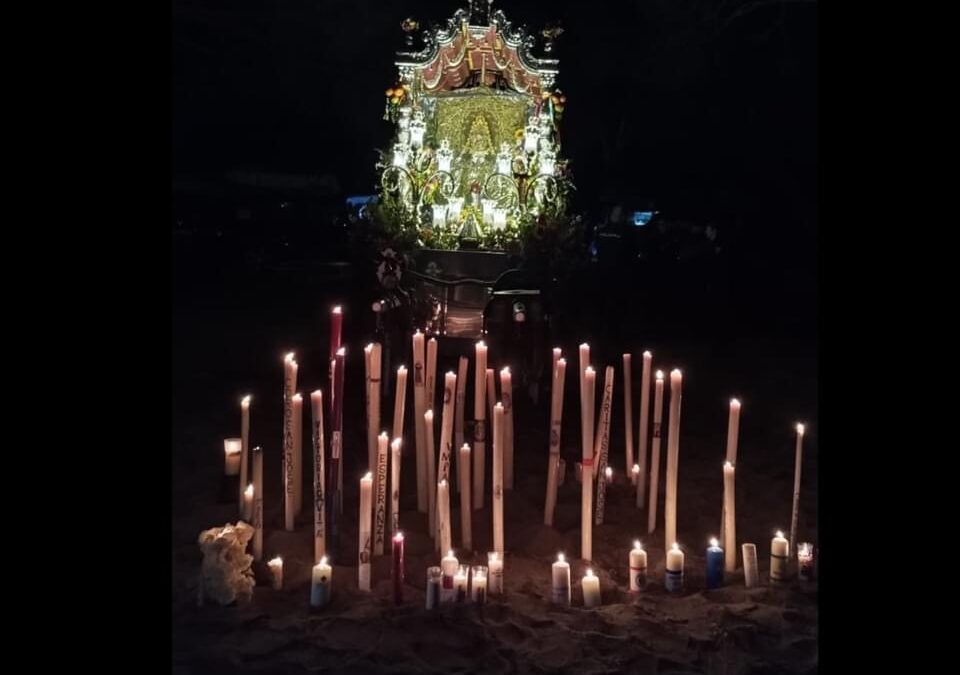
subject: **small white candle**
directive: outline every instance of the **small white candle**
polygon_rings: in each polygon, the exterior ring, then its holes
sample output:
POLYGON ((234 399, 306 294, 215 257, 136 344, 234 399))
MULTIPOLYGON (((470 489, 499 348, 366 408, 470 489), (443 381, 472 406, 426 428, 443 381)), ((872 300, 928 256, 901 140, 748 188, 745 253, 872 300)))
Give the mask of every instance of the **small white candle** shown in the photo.
POLYGON ((797 552, 799 567, 799 581, 813 581, 814 563, 813 545, 810 543, 800 543, 797 548, 797 552))
MULTIPOLYGON (((640 468, 638 464, 634 464, 631 470, 631 485, 635 485, 636 487, 640 472, 640 468)), ((637 493, 637 507, 640 508, 642 507, 642 501, 640 497, 639 490, 637 493)))
POLYGON ((446 556, 441 559, 441 602, 452 602, 455 596, 454 578, 459 567, 459 562, 453 551, 449 550, 446 556))
POLYGON ((563 553, 559 553, 557 561, 552 564, 552 588, 551 599, 554 604, 557 604, 569 606, 571 597, 570 578, 570 565, 566 561, 563 553))
POLYGON ((372 506, 373 476, 372 472, 367 472, 360 481, 360 495, 358 529, 358 586, 361 591, 371 591, 371 540, 372 506))
POLYGON ((646 586, 647 570, 647 553, 642 547, 642 543, 638 540, 634 542, 634 547, 629 553, 629 565, 630 593, 636 593, 642 590, 646 586))
POLYGON ((251 522, 253 518, 253 509, 254 487, 253 483, 249 483, 244 492, 244 498, 242 518, 247 522, 251 522))
POLYGON ((498 552, 494 551, 488 553, 488 592, 491 594, 503 594, 503 582, 504 560, 498 552))
POLYGON ((674 542, 671 548, 667 553, 666 572, 666 590, 672 592, 678 592, 682 590, 683 582, 684 554, 680 549, 678 543, 674 542))
POLYGON ((472 602, 479 604, 485 604, 487 593, 487 568, 484 566, 473 566, 471 572, 471 587, 470 594, 472 602))
POLYGON ((601 602, 601 598, 599 582, 599 578, 593 574, 593 570, 588 568, 585 575, 582 579, 582 587, 584 603, 584 607, 589 608, 600 606, 601 602))
POLYGON ((282 589, 283 583, 283 559, 279 555, 267 563, 272 575, 272 587, 276 590, 282 589))
POLYGON ((758 562, 756 545, 752 543, 744 543, 742 546, 742 552, 744 571, 745 588, 753 588, 759 586, 758 562))
POLYGON ((469 566, 465 565, 459 565, 453 579, 455 601, 458 603, 466 602, 468 591, 468 582, 469 566))
POLYGON ((310 607, 322 607, 329 603, 331 597, 332 575, 332 568, 328 563, 327 557, 323 556, 317 564, 313 566, 311 580, 310 607))
POLYGON ((787 565, 789 558, 789 542, 784 536, 782 531, 777 531, 775 536, 771 542, 770 577, 771 581, 775 583, 786 581, 787 575, 787 565))
POLYGON ((242 451, 242 440, 239 438, 228 438, 224 440, 225 466, 225 475, 230 476, 239 475, 240 471, 242 451))

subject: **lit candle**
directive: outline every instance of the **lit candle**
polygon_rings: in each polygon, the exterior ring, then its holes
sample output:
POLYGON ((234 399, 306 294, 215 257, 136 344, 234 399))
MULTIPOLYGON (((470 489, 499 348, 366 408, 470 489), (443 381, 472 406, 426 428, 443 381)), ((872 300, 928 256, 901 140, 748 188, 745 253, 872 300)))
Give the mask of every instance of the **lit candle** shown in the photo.
POLYGON ((293 483, 294 517, 301 515, 303 494, 302 485, 302 470, 303 466, 302 451, 303 407, 303 399, 301 393, 296 393, 292 398, 293 446, 293 483))
MULTIPOLYGON (((625 447, 625 469, 630 470, 634 465, 634 447, 632 421, 633 421, 632 402, 632 354, 628 353, 622 353, 624 382, 624 415, 625 447)), ((635 486, 636 474, 631 474, 631 481, 635 486)))
POLYGON ((566 365, 566 361, 558 355, 560 349, 555 349, 554 354, 556 361, 553 372, 549 445, 547 490, 545 499, 544 524, 552 527, 556 503, 558 486, 562 483, 563 475, 559 468, 560 459, 563 399, 566 365))
POLYGON ((295 393, 298 365, 292 352, 284 357, 283 426, 283 442, 284 524, 287 531, 294 531, 295 508, 294 451, 294 440, 293 397, 295 393))
POLYGON ((783 535, 783 531, 777 531, 775 536, 771 542, 770 579, 774 583, 780 583, 786 581, 787 577, 787 565, 789 558, 789 542, 783 535))
POLYGON ((256 446, 252 452, 252 459, 254 491, 253 520, 254 531, 253 544, 254 561, 261 561, 263 556, 263 455, 261 446, 256 446))
MULTIPOLYGON (((598 481, 596 510, 595 515, 595 522, 598 526, 603 523, 605 512, 606 491, 608 482, 607 475, 609 456, 609 437, 615 370, 612 366, 607 366, 605 370, 604 391, 601 404, 600 419, 600 425, 596 435, 594 447, 594 457, 599 459, 598 475, 604 479, 598 481)), ((612 480, 612 468, 608 477, 612 480)))
POLYGON ((427 567, 426 576, 425 609, 429 610, 433 610, 437 609, 440 603, 442 576, 442 572, 441 567, 436 566, 427 567))
POLYGON ((253 517, 253 508, 254 486, 251 482, 244 491, 244 501, 242 513, 242 519, 247 522, 251 522, 253 517))
POLYGON ((471 600, 476 604, 485 604, 487 593, 487 568, 484 566, 473 566, 471 572, 471 600))
POLYGON ((452 455, 453 430, 455 413, 454 408, 455 402, 454 398, 457 385, 457 374, 449 370, 445 375, 443 392, 440 452, 438 467, 438 480, 450 480, 450 470, 452 455))
POLYGON ((608 466, 604 469, 605 480, 605 484, 609 485, 613 483, 613 471, 612 467, 608 466))
POLYGON ((492 426, 493 418, 493 410, 494 406, 497 401, 495 383, 494 368, 487 368, 485 372, 486 390, 487 414, 487 418, 492 426))
POLYGON ((436 539, 437 532, 436 509, 436 461, 434 437, 434 414, 432 409, 425 412, 423 418, 425 451, 426 455, 427 479, 430 486, 428 493, 428 531, 432 539, 436 539))
MULTIPOLYGON (((640 472, 640 468, 638 464, 634 464, 631 470, 631 484, 636 487, 640 472)), ((639 490, 637 493, 637 507, 640 508, 642 507, 639 490)))
POLYGON ((461 603, 466 602, 468 591, 468 582, 469 566, 465 565, 459 565, 453 579, 455 599, 456 603, 461 603))
POLYGON ((552 566, 552 591, 551 598, 553 603, 568 606, 570 605, 571 596, 570 571, 570 565, 565 560, 564 553, 559 553, 557 560, 552 566))
MULTIPOLYGON (((465 395, 468 376, 468 366, 469 362, 466 357, 460 356, 458 362, 458 367, 456 385, 455 418, 454 439, 455 447, 460 448, 464 442, 464 419, 465 395)), ((456 485, 458 490, 462 490, 460 463, 460 457, 458 452, 456 456, 457 466, 457 480, 456 485)))
POLYGON ((242 440, 239 438, 229 438, 224 439, 225 467, 225 476, 238 476, 240 472, 242 449, 242 440))
POLYGON ((796 541, 799 512, 799 504, 802 461, 802 450, 805 428, 803 424, 796 424, 795 464, 794 487, 793 496, 791 525, 789 542, 792 544, 796 541))
POLYGON ((331 598, 332 574, 332 568, 328 563, 327 557, 323 556, 317 564, 313 566, 311 578, 310 606, 316 608, 322 607, 328 604, 331 598))
POLYGON ((592 569, 587 569, 585 576, 581 579, 584 603, 584 607, 591 608, 600 606, 601 602, 601 598, 599 582, 599 578, 595 576, 592 569))
POLYGON ((559 360, 562 356, 562 351, 560 347, 556 347, 552 349, 552 365, 551 372, 554 378, 556 373, 557 365, 559 360))
POLYGON ((504 552, 503 496, 504 452, 504 406, 499 402, 494 406, 493 429, 494 436, 493 447, 493 505, 492 509, 493 527, 493 537, 494 549, 500 553, 504 552))
MULTIPOLYGON (((426 368, 425 391, 425 409, 435 409, 436 393, 436 379, 438 343, 435 337, 431 337, 426 344, 426 368)), ((433 485, 432 483, 427 485, 433 485)))
POLYGON ((392 430, 392 438, 399 439, 403 436, 407 374, 406 366, 400 365, 397 370, 397 375, 394 402, 394 408, 392 430))
POLYGON ((334 306, 331 311, 330 336, 330 340, 329 359, 334 359, 338 351, 342 345, 342 336, 343 312, 341 306, 334 306))
POLYGON ((426 455, 423 420, 425 411, 425 376, 425 337, 418 329, 413 335, 414 385, 414 419, 416 451, 417 483, 417 507, 420 512, 426 513, 428 506, 428 490, 426 455))
POLYGON ((439 535, 438 539, 442 550, 449 550, 452 544, 451 538, 450 515, 449 490, 449 485, 448 480, 444 479, 438 482, 437 490, 438 523, 439 535))
POLYGON ((505 367, 500 372, 501 393, 503 406, 503 475, 504 489, 511 491, 514 487, 514 437, 512 389, 512 376, 509 367, 505 367))
POLYGON ((461 535, 461 545, 464 550, 468 551, 472 550, 472 515, 470 474, 471 446, 465 442, 461 447, 458 454, 459 459, 460 493, 461 535))
MULTIPOLYGON (((732 465, 736 465, 738 441, 739 419, 741 406, 740 401, 734 398, 730 402, 726 454, 726 462, 732 465)), ((725 530, 727 522, 725 511, 726 509, 726 481, 723 506, 723 512, 721 520, 721 538, 724 543, 724 547, 729 551, 730 548, 727 543, 725 530)), ((729 569, 726 571, 734 571, 729 569)))
POLYGON ((459 567, 459 563, 457 558, 451 549, 441 560, 441 572, 442 576, 441 599, 444 602, 450 602, 455 598, 454 578, 459 567))
POLYGON ((737 561, 736 557, 735 482, 735 466, 728 460, 723 466, 724 486, 724 528, 725 570, 731 573, 735 571, 737 561))
POLYGON ((719 588, 723 585, 724 569, 724 551, 719 545, 718 539, 712 538, 706 553, 706 587, 709 589, 719 588))
POLYGON ((592 526, 593 522, 592 513, 593 503, 593 449, 592 445, 593 435, 593 402, 595 394, 595 371, 588 365, 584 372, 584 383, 583 392, 585 397, 583 407, 585 431, 583 435, 581 483, 582 487, 581 512, 581 557, 585 560, 592 560, 592 526))
POLYGON ((504 560, 498 552, 493 551, 488 553, 488 573, 489 577, 488 586, 488 592, 491 594, 503 594, 503 580, 504 560))
POLYGON ((386 432, 381 432, 377 438, 376 479, 376 500, 374 512, 374 555, 383 555, 385 544, 386 516, 387 518, 386 501, 388 450, 389 439, 386 432))
POLYGON ((473 508, 477 510, 482 508, 484 495, 485 471, 485 443, 486 439, 485 430, 486 416, 485 385, 485 375, 487 364, 487 347, 483 341, 478 341, 475 348, 475 384, 474 413, 475 421, 473 455, 473 508))
POLYGON ((665 587, 668 592, 680 592, 683 587, 683 577, 684 555, 680 549, 678 544, 674 542, 671 549, 667 553, 665 587))
POLYGON ((669 427, 667 445, 667 472, 665 514, 665 536, 666 546, 676 541, 677 529, 677 501, 680 421, 682 392, 682 375, 680 369, 674 369, 671 374, 669 427))
POLYGON ((661 439, 661 426, 663 403, 663 395, 664 375, 659 369, 656 373, 654 415, 651 448, 650 488, 648 494, 648 534, 653 533, 657 519, 659 484, 660 451, 661 439))
POLYGON ((343 420, 346 347, 339 347, 336 353, 333 367, 334 377, 334 399, 332 407, 333 419, 331 423, 332 440, 331 445, 331 458, 330 479, 328 485, 329 502, 331 507, 328 512, 330 527, 330 534, 337 544, 339 533, 339 519, 342 514, 343 484, 343 464, 341 457, 343 442, 343 420))
POLYGON ((277 556, 267 563, 272 575, 272 587, 276 590, 281 590, 283 585, 283 562, 281 556, 277 556))
MULTIPOLYGON (((250 416, 250 404, 252 397, 248 395, 241 400, 241 447, 240 476, 239 487, 241 491, 240 502, 241 514, 246 514, 243 491, 248 483, 248 478, 249 438, 250 416)), ((244 520, 249 520, 249 515, 243 515, 244 520)))
POLYGON ((396 534, 399 530, 399 503, 401 471, 401 460, 402 440, 396 437, 391 443, 391 533, 396 534))
POLYGON ((800 543, 798 547, 799 581, 812 581, 814 573, 814 556, 813 545, 810 543, 800 543))
POLYGON ((634 547, 629 553, 629 565, 630 593, 636 593, 642 590, 646 586, 647 576, 647 553, 642 547, 641 542, 638 540, 634 542, 634 547))
POLYGON ((360 481, 360 495, 358 527, 358 586, 360 590, 371 591, 371 529, 373 477, 372 472, 367 472, 360 481))
POLYGON ((637 454, 638 454, 639 473, 636 484, 637 492, 637 508, 643 508, 646 498, 646 494, 648 462, 648 435, 651 371, 652 355, 650 351, 644 351, 642 357, 642 368, 640 398, 640 405, 637 454))
POLYGON ((369 343, 364 348, 364 371, 365 375, 364 384, 364 389, 365 393, 364 398, 368 460, 367 466, 371 471, 375 471, 376 443, 376 427, 372 425, 371 380, 371 375, 373 344, 369 343))
MULTIPOLYGON (((368 467, 373 471, 376 466, 378 449, 377 440, 378 433, 381 429, 381 391, 382 369, 382 347, 381 343, 373 342, 372 346, 370 360, 369 399, 369 412, 368 423, 370 428, 368 440, 368 467)), ((375 495, 380 489, 380 477, 378 472, 374 474, 375 487, 375 495)))
POLYGON ((325 470, 324 455, 323 402, 322 391, 316 390, 311 393, 311 402, 313 429, 312 437, 314 460, 314 538, 315 560, 319 560, 326 555, 325 492, 325 470))
POLYGON ((398 605, 403 602, 404 564, 404 537, 402 532, 398 532, 393 538, 392 555, 392 576, 391 574, 394 603, 398 605))
POLYGON ((741 546, 743 559, 745 588, 753 588, 759 586, 758 562, 756 545, 752 543, 745 543, 741 546))

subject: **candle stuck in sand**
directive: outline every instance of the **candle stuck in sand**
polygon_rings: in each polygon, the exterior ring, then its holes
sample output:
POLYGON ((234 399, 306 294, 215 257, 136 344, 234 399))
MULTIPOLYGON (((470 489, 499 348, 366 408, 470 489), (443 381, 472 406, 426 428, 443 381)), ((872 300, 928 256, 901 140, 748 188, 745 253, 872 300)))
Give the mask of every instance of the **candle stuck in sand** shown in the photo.
POLYGON ((599 583, 599 578, 594 574, 593 570, 588 568, 585 575, 582 579, 582 588, 584 603, 584 607, 589 608, 600 606, 601 602, 601 597, 599 583))
POLYGON ((630 592, 635 593, 642 591, 646 584, 647 568, 647 556, 646 552, 642 547, 642 543, 638 540, 634 542, 634 547, 629 553, 629 568, 630 592))
POLYGON ((678 543, 674 542, 671 548, 667 553, 665 587, 668 592, 682 592, 683 582, 684 553, 680 550, 678 543))
POLYGON ((724 550, 720 547, 718 538, 711 538, 709 547, 706 552, 706 587, 709 589, 719 588, 723 585, 724 567, 724 550))
POLYGON ((552 564, 552 589, 551 598, 553 603, 568 606, 570 605, 571 592, 570 583, 570 565, 566 561, 563 553, 558 553, 557 561, 552 564))
POLYGON ((503 594, 503 581, 504 561, 498 552, 494 551, 488 553, 488 592, 491 594, 503 594))
POLYGON ((310 607, 322 607, 329 603, 331 596, 332 574, 332 568, 328 563, 327 557, 323 556, 317 564, 313 566, 311 580, 310 607))
POLYGON ((771 542, 770 578, 773 583, 780 583, 786 581, 787 575, 787 563, 789 559, 789 543, 782 531, 777 531, 775 536, 771 542))
POLYGON ((278 555, 267 563, 272 575, 272 587, 276 590, 282 589, 283 583, 283 559, 278 555))
POLYGON ((225 475, 230 476, 234 476, 239 475, 240 471, 242 452, 242 439, 238 438, 228 438, 224 440, 225 466, 225 475))

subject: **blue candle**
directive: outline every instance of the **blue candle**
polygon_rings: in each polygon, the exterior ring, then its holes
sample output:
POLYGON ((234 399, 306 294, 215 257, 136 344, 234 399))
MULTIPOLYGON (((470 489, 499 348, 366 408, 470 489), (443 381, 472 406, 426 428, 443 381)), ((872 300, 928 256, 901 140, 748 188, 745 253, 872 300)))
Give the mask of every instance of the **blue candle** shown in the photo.
POLYGON ((724 567, 724 552, 716 538, 710 539, 710 544, 706 554, 706 587, 709 589, 718 588, 723 585, 724 567))

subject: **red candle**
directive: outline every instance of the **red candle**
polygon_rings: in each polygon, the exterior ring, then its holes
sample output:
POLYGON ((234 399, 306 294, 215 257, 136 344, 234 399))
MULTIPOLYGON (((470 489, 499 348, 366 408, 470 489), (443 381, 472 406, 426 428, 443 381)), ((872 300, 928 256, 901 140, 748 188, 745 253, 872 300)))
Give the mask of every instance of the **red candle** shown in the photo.
POLYGON ((394 601, 397 605, 402 604, 403 600, 404 562, 404 537, 402 532, 398 532, 393 538, 392 559, 392 577, 394 601))

